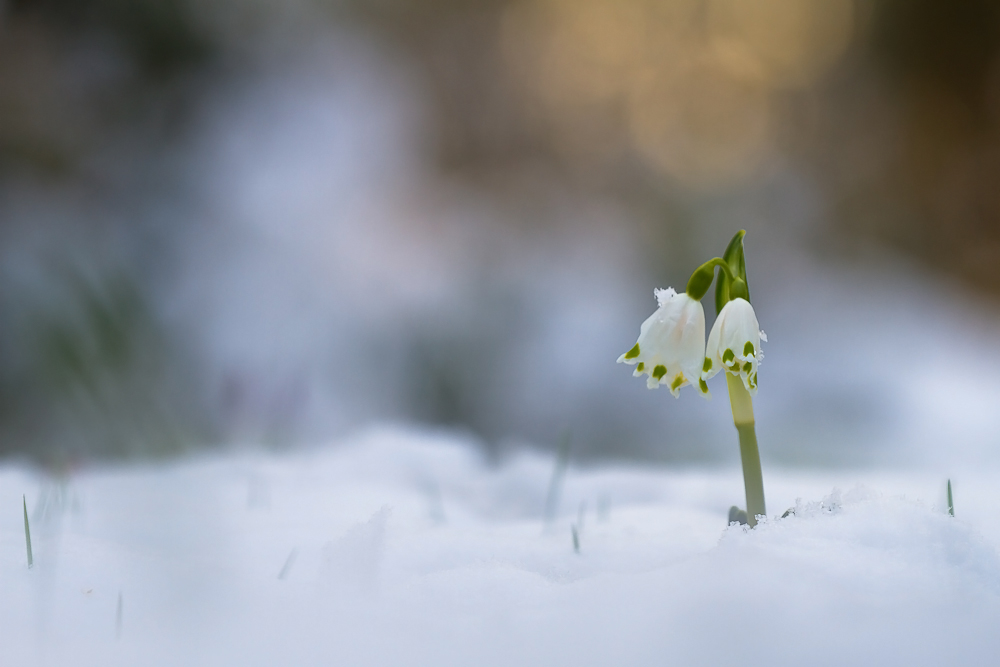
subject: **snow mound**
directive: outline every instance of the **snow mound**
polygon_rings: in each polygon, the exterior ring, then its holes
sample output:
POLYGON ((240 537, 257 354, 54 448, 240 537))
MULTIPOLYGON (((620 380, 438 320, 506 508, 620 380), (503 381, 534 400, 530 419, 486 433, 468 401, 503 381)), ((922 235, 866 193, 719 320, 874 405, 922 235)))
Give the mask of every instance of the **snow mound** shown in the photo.
MULTIPOLYGON (((739 471, 656 470, 622 467, 569 470, 558 495, 560 512, 543 517, 554 466, 553 459, 526 452, 500 464, 488 463, 461 439, 383 429, 322 449, 283 455, 246 455, 190 460, 167 466, 90 470, 57 482, 8 467, 0 473, 0 575, 5 603, 0 609, 0 635, 9 664, 140 665, 680 665, 989 664, 1000 646, 994 629, 1000 619, 1000 562, 985 519, 967 521, 894 491, 926 481, 896 477, 883 495, 872 485, 829 493, 830 477, 765 470, 773 508, 792 490, 816 501, 798 501, 788 516, 772 515, 753 530, 724 524, 728 505, 742 490, 739 471), (21 493, 29 500, 35 567, 26 569, 21 493), (580 550, 574 550, 569 526, 576 527, 580 550)), ((961 486, 971 498, 974 481, 961 486)))

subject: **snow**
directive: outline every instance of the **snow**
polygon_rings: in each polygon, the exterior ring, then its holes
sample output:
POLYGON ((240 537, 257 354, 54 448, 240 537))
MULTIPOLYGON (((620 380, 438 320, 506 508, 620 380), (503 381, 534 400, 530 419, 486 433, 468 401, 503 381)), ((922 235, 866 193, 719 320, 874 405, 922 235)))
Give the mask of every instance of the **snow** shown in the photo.
POLYGON ((677 295, 676 289, 675 291, 673 287, 668 287, 664 289, 658 288, 654 288, 654 296, 659 307, 663 307, 670 299, 677 295))
POLYGON ((60 481, 11 465, 0 470, 0 627, 5 665, 679 665, 988 664, 1000 647, 994 628, 1000 619, 1000 532, 992 470, 970 469, 955 478, 956 519, 944 512, 944 480, 930 470, 843 469, 823 472, 764 468, 770 515, 755 531, 724 524, 728 507, 743 495, 738 469, 655 468, 617 465, 567 469, 557 513, 547 526, 542 514, 555 463, 550 456, 525 451, 491 463, 461 436, 378 428, 327 446, 277 454, 234 452, 173 462, 86 469, 60 481), (20 499, 28 500, 35 565, 27 569, 20 499), (580 553, 573 550, 570 525, 578 529, 580 553))

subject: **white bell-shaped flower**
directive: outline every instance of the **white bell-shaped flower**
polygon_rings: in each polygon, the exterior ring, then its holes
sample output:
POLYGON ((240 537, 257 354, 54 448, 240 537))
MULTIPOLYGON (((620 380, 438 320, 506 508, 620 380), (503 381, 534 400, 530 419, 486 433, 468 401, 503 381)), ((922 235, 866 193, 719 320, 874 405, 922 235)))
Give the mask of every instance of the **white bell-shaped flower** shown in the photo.
POLYGON ((766 335, 761 331, 752 305, 744 298, 737 298, 727 302, 719 314, 709 335, 706 351, 702 381, 707 380, 722 370, 740 376, 751 397, 756 394, 758 367, 763 358, 760 343, 767 340, 766 335))
POLYGON ((701 376, 705 354, 705 319, 702 304, 685 293, 677 294, 672 288, 664 290, 656 289, 655 293, 659 307, 641 326, 638 342, 616 361, 636 366, 633 376, 647 375, 647 387, 654 390, 664 383, 675 397, 679 396, 680 387, 690 384, 696 386, 701 394, 709 396, 707 384, 701 376))

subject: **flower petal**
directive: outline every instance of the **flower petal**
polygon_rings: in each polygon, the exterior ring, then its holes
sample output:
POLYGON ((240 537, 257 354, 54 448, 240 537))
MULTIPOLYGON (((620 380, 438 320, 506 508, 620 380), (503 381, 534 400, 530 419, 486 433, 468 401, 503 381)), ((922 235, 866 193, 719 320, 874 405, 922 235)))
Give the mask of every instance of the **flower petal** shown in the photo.
POLYGON ((749 393, 755 395, 757 387, 757 370, 764 356, 760 348, 761 339, 766 341, 766 336, 762 336, 755 313, 751 304, 744 299, 738 298, 727 303, 719 314, 710 333, 706 353, 706 360, 702 375, 703 379, 707 379, 723 369, 732 374, 740 376, 749 393))
POLYGON ((705 330, 704 311, 701 303, 684 293, 680 294, 669 288, 655 291, 659 307, 641 326, 638 340, 632 349, 618 357, 618 362, 635 366, 634 376, 648 375, 647 386, 652 389, 664 384, 669 386, 673 395, 677 396, 680 388, 693 382, 698 384, 705 355, 704 340, 705 330))

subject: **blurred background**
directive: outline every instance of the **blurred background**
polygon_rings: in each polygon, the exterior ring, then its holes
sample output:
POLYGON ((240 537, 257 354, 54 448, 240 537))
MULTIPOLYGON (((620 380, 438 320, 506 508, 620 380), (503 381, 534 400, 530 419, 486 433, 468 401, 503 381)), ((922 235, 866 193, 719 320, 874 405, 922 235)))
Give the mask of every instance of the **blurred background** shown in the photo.
POLYGON ((548 449, 570 432, 575 458, 738 464, 724 383, 713 384, 714 401, 650 391, 614 360, 635 342, 640 322, 654 310, 653 287, 683 287, 691 271, 745 227, 750 284, 761 325, 769 335, 756 406, 765 465, 949 464, 994 456, 1000 431, 1000 384, 983 361, 1000 341, 1000 5, 985 0, 536 0, 4 0, 0 2, 0 454, 62 468, 97 459, 172 456, 195 448, 320 443, 379 421, 468 432, 493 457, 522 445, 548 449))

